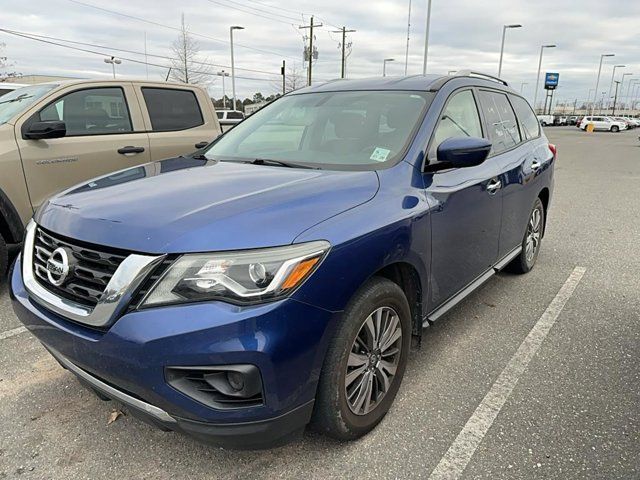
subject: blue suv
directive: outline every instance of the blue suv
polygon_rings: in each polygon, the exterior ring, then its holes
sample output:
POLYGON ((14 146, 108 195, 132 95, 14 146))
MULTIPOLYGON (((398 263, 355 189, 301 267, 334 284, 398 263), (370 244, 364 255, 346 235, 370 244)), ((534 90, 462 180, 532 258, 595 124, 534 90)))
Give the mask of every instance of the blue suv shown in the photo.
POLYGON ((236 448, 257 448, 284 443, 308 424, 337 439, 354 439, 370 431, 385 416, 398 392, 413 338, 502 268, 527 273, 537 262, 552 190, 555 147, 549 144, 528 102, 500 80, 469 71, 453 76, 423 76, 336 81, 291 93, 263 108, 195 154, 124 170, 67 190, 45 202, 26 229, 23 252, 14 265, 11 281, 13 306, 18 317, 60 363, 103 399, 114 399, 126 404, 135 415, 165 430, 181 431, 208 442, 236 448))

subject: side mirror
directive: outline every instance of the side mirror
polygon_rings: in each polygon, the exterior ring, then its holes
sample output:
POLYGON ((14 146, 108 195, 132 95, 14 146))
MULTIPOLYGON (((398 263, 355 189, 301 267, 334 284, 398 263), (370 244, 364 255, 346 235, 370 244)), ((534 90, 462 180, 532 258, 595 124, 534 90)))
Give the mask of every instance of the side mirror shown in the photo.
POLYGON ((62 121, 43 121, 39 122, 35 122, 30 124, 28 128, 24 133, 24 137, 28 139, 47 139, 60 138, 66 136, 66 124, 62 121))
POLYGON ((461 168, 479 165, 485 161, 489 154, 492 146, 491 142, 483 138, 471 137, 453 137, 445 140, 438 146, 437 153, 437 157, 438 161, 449 165, 454 168, 461 168))

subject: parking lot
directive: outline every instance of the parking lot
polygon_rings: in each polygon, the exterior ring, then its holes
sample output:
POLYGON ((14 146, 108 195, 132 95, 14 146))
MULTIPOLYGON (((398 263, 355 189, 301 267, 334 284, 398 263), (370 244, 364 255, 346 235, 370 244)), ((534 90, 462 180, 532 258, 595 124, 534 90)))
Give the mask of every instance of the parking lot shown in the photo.
POLYGON ((469 457, 461 478, 638 478, 640 474, 640 286, 638 240, 640 236, 640 144, 637 131, 589 134, 570 126, 545 129, 550 141, 558 146, 555 191, 546 235, 536 268, 526 276, 501 273, 424 333, 422 347, 413 351, 400 393, 390 413, 374 431, 357 442, 340 444, 308 431, 303 439, 281 448, 264 451, 228 451, 202 445, 180 434, 161 432, 126 414, 107 424, 115 404, 100 401, 59 366, 30 334, 22 330, 11 309, 6 282, 0 286, 0 478, 135 479, 240 478, 428 478, 436 468, 440 478, 455 477, 455 464, 469 457), (509 367, 522 360, 520 344, 545 321, 550 328, 535 355, 522 371, 509 367), (482 405, 495 413, 495 420, 482 423, 482 405), (516 384, 512 390, 501 388, 504 378, 516 384), (575 291, 562 290, 568 279, 574 281, 575 291), (478 444, 475 450, 464 447, 465 439, 478 444), (455 442, 463 427, 467 433, 455 442))

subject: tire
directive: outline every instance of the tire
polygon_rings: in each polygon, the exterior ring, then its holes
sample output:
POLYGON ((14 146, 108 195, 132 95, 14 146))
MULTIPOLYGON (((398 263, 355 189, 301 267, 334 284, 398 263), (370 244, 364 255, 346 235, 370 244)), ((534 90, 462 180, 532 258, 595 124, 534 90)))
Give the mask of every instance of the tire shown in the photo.
POLYGON ((4 276, 7 270, 8 262, 8 249, 3 237, 0 234, 0 281, 4 276))
POLYGON ((536 198, 528 221, 522 244, 522 250, 518 256, 508 265, 506 269, 514 273, 522 274, 527 273, 532 270, 535 265, 540 249, 541 242, 544 231, 545 219, 545 212, 544 207, 540 198, 536 198), (531 255, 527 250, 529 242, 533 242, 531 255), (537 215, 537 223, 534 221, 537 215))
POLYGON ((338 440, 351 440, 361 437, 373 429, 384 417, 391 406, 399 389, 406 366, 411 340, 411 316, 408 302, 401 288, 390 280, 375 276, 361 287, 347 306, 342 320, 329 346, 320 376, 313 415, 311 424, 313 428, 338 440), (376 312, 380 312, 381 318, 379 331, 390 340, 400 332, 401 336, 386 347, 370 349, 376 343, 368 328, 367 323, 376 331, 376 312), (383 360, 389 367, 395 367, 395 374, 382 365, 383 360), (346 385, 348 376, 353 381, 346 385), (370 385, 371 391, 361 385, 370 385), (389 382, 385 390, 385 377, 389 382), (365 353, 372 350, 372 354, 365 353))
POLYGON ((619 127, 615 125, 611 127, 610 131, 614 133, 620 132, 619 131, 619 127))

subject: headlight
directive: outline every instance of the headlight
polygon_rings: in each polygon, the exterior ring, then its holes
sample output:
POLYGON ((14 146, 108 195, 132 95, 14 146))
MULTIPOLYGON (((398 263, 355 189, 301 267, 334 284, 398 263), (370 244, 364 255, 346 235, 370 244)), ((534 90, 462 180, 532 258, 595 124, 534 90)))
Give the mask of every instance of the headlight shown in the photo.
POLYGON ((304 282, 318 266, 330 247, 329 243, 324 240, 296 245, 253 250, 200 254, 187 254, 177 259, 159 280, 141 304, 143 307, 208 300, 219 300, 242 304, 250 304, 282 297, 290 293, 304 282))

